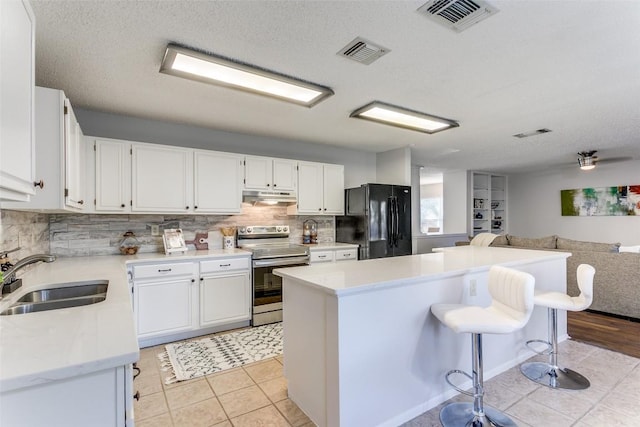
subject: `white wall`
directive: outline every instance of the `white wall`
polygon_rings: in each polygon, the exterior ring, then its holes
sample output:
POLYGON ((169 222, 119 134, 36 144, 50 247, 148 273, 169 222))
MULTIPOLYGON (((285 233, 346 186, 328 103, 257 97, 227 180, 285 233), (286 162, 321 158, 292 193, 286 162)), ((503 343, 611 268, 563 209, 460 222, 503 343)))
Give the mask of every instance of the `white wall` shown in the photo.
POLYGON ((231 132, 200 127, 113 114, 78 108, 73 109, 85 135, 177 146, 213 150, 236 153, 276 157, 327 163, 341 164, 345 166, 345 188, 356 187, 368 182, 376 182, 376 154, 367 152, 346 149, 341 147, 231 132))
POLYGON ((605 187, 627 185, 640 185, 640 160, 625 162, 599 165, 592 171, 580 171, 577 166, 556 170, 551 170, 528 174, 510 175, 508 183, 509 234, 534 238, 554 234, 571 239, 612 243, 620 242, 624 245, 640 245, 640 216, 617 217, 613 216, 599 216, 583 217, 561 216, 560 190, 590 187, 605 187))
POLYGON ((376 183, 402 185, 412 185, 411 166, 411 151, 409 147, 403 147, 401 148, 392 150, 376 154, 376 183))
POLYGON ((444 234, 467 233, 467 203, 468 199, 467 194, 467 171, 462 171, 451 171, 443 173, 443 209, 444 215, 443 224, 444 234))

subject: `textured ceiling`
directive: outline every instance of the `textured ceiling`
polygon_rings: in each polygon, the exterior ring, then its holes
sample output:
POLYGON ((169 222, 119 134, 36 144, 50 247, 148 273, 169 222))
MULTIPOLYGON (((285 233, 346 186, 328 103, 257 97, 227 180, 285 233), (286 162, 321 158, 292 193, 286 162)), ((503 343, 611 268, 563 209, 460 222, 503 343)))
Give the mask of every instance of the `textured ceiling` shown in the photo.
POLYGON ((542 1, 538 0, 490 1, 501 12, 459 34, 443 27, 415 12, 425 1, 45 1, 31 0, 37 21, 36 56, 36 84, 64 90, 76 107, 247 133, 379 152, 406 146, 412 147, 413 163, 444 169, 471 169, 504 172, 526 171, 574 162, 578 151, 597 150, 600 159, 640 156, 640 1, 542 1), (330 87, 336 94, 311 109, 247 93, 185 80, 157 72, 168 42, 179 43, 330 87), (460 128, 430 135, 348 118, 351 111, 375 99, 459 121, 460 128), (339 56, 335 53, 358 35, 392 50, 368 67, 339 56), (520 140, 511 135, 547 127, 553 132, 520 140))

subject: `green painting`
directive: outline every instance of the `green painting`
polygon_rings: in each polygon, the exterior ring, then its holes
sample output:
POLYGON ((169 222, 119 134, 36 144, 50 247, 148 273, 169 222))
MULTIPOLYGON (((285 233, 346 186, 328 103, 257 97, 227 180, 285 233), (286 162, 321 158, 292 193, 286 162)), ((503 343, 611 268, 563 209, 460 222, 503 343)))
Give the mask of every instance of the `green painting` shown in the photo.
POLYGON ((561 190, 561 202, 562 216, 619 216, 640 215, 640 185, 631 185, 627 186, 609 187, 561 190))

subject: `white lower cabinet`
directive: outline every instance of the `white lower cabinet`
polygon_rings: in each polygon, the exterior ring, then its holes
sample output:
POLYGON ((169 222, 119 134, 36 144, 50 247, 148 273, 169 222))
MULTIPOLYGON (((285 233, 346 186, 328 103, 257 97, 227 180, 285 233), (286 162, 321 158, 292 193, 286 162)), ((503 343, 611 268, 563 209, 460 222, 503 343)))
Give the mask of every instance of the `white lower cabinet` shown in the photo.
POLYGON ((0 413, 0 426, 102 426, 125 427, 133 426, 132 393, 132 372, 130 366, 120 366, 99 371, 1 393, 2 409, 0 413), (33 402, 38 402, 37 408, 33 407, 33 402))
POLYGON ((234 321, 249 320, 251 315, 251 284, 249 271, 239 273, 231 273, 216 275, 206 275, 201 277, 200 294, 200 326, 215 326, 234 321))
POLYGON ((310 264, 316 264, 326 262, 337 262, 353 260, 358 260, 358 249, 357 245, 353 245, 343 244, 345 245, 331 246, 327 246, 312 248, 310 250, 310 264))
POLYGON ((251 316, 251 283, 250 254, 239 256, 225 256, 209 258, 203 255, 202 259, 188 262, 175 262, 131 263, 129 269, 133 282, 134 310, 137 327, 138 340, 141 347, 145 347, 241 326, 248 326, 251 316))

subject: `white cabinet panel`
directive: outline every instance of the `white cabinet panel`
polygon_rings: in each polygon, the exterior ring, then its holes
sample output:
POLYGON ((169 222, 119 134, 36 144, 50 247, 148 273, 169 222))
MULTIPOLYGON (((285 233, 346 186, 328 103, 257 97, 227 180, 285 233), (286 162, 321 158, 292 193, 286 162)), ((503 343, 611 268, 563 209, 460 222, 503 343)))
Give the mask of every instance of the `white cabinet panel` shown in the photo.
POLYGON ((84 172, 86 148, 84 143, 82 132, 74 114, 69 100, 62 91, 48 88, 36 87, 35 94, 35 110, 37 118, 35 132, 36 161, 37 181, 42 180, 44 187, 36 192, 27 203, 3 203, 2 207, 12 209, 66 211, 82 212, 86 201, 84 172))
POLYGON ((96 211, 108 211, 112 212, 125 213, 130 211, 131 189, 131 158, 130 156, 131 144, 126 142, 101 140, 95 140, 94 144, 95 150, 95 195, 96 203, 95 207, 96 211))
POLYGON ((245 172, 244 189, 271 191, 296 191, 296 162, 292 160, 253 156, 245 156, 245 172))
POLYGON ((192 180, 192 166, 191 151, 186 149, 146 144, 132 144, 132 212, 177 212, 184 213, 188 212, 191 206, 192 180))
POLYGON ((273 189, 277 191, 295 191, 297 186, 296 171, 296 162, 291 160, 279 159, 273 159, 273 189))
POLYGON ((85 202, 84 169, 85 159, 84 155, 85 151, 83 143, 83 134, 72 108, 69 100, 65 97, 63 110, 64 112, 64 142, 65 164, 65 205, 76 208, 81 209, 85 202))
POLYGON ((324 204, 322 213, 336 215, 344 215, 344 166, 340 165, 324 165, 323 168, 324 172, 323 177, 323 200, 324 204))
POLYGON ((0 200, 28 201, 30 196, 34 194, 35 166, 34 108, 35 32, 35 18, 27 0, 2 0, 0 6, 0 65, 0 146, 0 200))
POLYGON ((288 214, 341 215, 344 213, 344 166, 340 165, 326 164, 307 162, 298 162, 298 206, 288 210, 288 214))
POLYGON ((321 214, 323 206, 323 165, 318 163, 304 162, 298 162, 298 198, 297 211, 301 214, 321 214))
POLYGON ((336 250, 335 253, 335 259, 338 263, 338 261, 357 260, 358 255, 358 251, 355 247, 354 249, 350 249, 336 250))
POLYGON ((201 213, 241 213, 242 193, 241 183, 243 170, 242 166, 243 156, 225 153, 205 151, 195 151, 194 156, 194 212, 201 213))
POLYGON ((192 318, 192 290, 193 278, 181 278, 171 280, 150 282, 137 284, 134 292, 135 308, 139 338, 151 335, 162 335, 192 329, 194 326, 192 318))
POLYGON ((251 286, 250 273, 247 271, 239 273, 232 273, 204 276, 201 279, 200 290, 200 327, 217 325, 236 321, 249 320, 251 316, 251 286))

